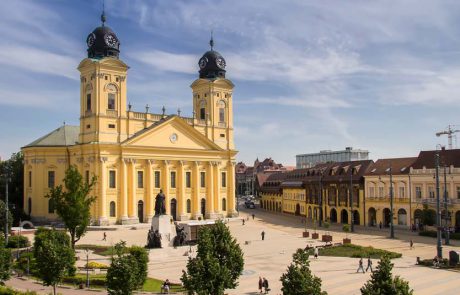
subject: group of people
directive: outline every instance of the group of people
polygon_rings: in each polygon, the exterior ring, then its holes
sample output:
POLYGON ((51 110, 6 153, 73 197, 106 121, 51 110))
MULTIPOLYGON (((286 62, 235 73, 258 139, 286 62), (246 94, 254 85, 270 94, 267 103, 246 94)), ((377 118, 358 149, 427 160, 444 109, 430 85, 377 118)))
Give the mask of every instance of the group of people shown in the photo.
POLYGON ((268 294, 268 293, 270 290, 268 280, 264 277, 265 278, 259 277, 258 288, 261 294, 264 292, 264 294, 268 294))
POLYGON ((370 255, 367 260, 367 266, 366 270, 364 270, 363 263, 363 258, 360 258, 359 263, 359 264, 358 268, 356 272, 358 273, 361 269, 363 273, 367 272, 370 269, 371 272, 373 272, 372 265, 372 261, 370 257, 370 255))

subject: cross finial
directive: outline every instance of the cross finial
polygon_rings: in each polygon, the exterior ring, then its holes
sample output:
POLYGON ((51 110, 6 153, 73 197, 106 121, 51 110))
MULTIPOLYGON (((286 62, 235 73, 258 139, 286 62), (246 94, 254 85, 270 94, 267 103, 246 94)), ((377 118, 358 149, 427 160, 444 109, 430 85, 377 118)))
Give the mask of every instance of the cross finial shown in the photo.
POLYGON ((165 113, 166 110, 164 105, 162 108, 162 114, 164 117, 165 113))
POLYGON ((128 111, 131 111, 132 107, 132 105, 129 101, 128 107, 128 111))
POLYGON ((214 44, 213 35, 213 30, 211 30, 211 38, 209 43, 211 48, 211 52, 213 49, 214 44))
POLYGON ((101 17, 102 25, 103 27, 106 21, 105 10, 105 0, 101 1, 103 2, 102 5, 102 12, 101 17))
POLYGON ((178 107, 177 113, 180 118, 181 113, 181 109, 179 108, 178 107))
POLYGON ((149 107, 148 103, 147 105, 146 103, 145 110, 146 108, 146 113, 148 113, 149 107))

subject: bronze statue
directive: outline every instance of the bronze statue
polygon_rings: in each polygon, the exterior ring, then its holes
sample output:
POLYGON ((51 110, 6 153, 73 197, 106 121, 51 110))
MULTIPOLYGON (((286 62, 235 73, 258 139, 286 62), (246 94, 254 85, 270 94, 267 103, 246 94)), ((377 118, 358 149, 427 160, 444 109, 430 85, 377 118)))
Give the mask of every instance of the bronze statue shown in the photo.
POLYGON ((162 248, 161 241, 161 235, 158 230, 153 231, 153 228, 151 228, 148 233, 148 237, 147 248, 162 248))
POLYGON ((164 215, 166 214, 165 199, 166 198, 161 189, 160 190, 155 199, 155 216, 164 215))

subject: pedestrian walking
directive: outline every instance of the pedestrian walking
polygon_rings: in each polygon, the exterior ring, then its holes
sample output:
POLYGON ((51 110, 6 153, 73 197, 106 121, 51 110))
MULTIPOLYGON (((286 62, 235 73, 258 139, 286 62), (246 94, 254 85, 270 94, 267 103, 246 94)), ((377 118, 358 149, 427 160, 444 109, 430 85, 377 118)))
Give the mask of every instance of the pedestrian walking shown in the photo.
POLYGON ((261 233, 262 242, 263 241, 265 237, 265 233, 263 230, 261 233))
POLYGON ((102 241, 106 241, 106 236, 107 238, 106 232, 103 232, 103 237, 102 241))
POLYGON ((268 294, 268 293, 270 290, 268 280, 265 278, 263 278, 263 284, 264 290, 265 292, 263 293, 267 294, 268 294))
POLYGON ((245 223, 245 219, 242 219, 242 224, 244 227, 245 223))
POLYGON ((317 247, 315 245, 314 250, 314 258, 317 259, 319 254, 319 251, 317 247))
POLYGON ((260 292, 261 293, 262 293, 263 287, 263 281, 261 277, 259 277, 258 288, 260 292))
POLYGON ((249 216, 247 216, 246 219, 246 221, 249 221, 249 216))
POLYGON ((372 265, 372 261, 369 255, 367 262, 367 266, 366 271, 367 272, 370 267, 371 272, 373 272, 372 265))
POLYGON ((382 222, 380 220, 379 225, 379 229, 382 229, 382 222))
POLYGON ((252 214, 252 218, 254 221, 255 217, 255 214, 252 214))
POLYGON ((414 240, 410 239, 410 249, 413 249, 414 248, 413 241, 414 240))
POLYGON ((360 258, 359 262, 359 266, 357 270, 357 274, 359 271, 360 270, 362 270, 363 273, 365 273, 365 271, 363 267, 363 258, 360 258))

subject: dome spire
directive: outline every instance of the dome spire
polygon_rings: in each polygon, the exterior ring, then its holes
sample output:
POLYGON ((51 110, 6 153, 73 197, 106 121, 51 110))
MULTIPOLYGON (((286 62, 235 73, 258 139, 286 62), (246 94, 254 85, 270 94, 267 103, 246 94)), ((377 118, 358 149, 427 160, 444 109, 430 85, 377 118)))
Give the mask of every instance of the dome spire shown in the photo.
POLYGON ((209 42, 211 49, 212 52, 213 50, 214 43, 213 36, 213 30, 211 30, 211 38, 209 42))
POLYGON ((105 10, 105 0, 103 0, 102 6, 102 10, 101 19, 102 25, 103 27, 106 21, 105 10))

